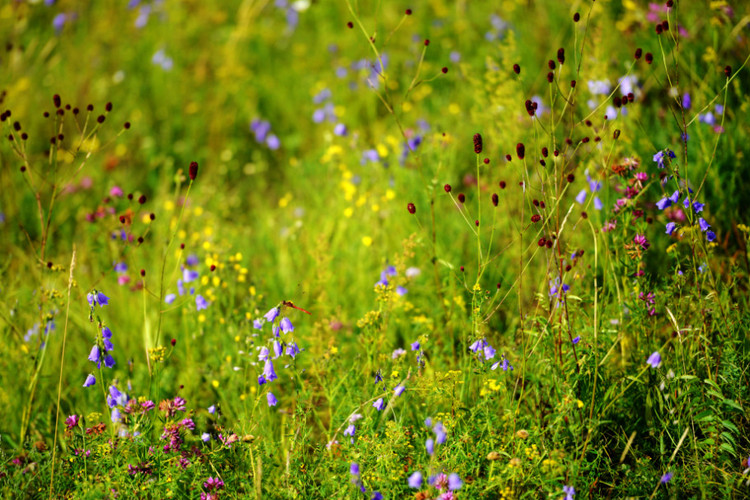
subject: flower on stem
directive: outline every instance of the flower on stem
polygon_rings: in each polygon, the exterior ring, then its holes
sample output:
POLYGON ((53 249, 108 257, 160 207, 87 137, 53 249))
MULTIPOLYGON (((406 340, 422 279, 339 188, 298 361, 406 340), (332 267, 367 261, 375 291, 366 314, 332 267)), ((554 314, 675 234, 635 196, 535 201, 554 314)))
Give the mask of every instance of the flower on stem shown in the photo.
POLYGON ((268 391, 267 396, 267 402, 269 407, 277 405, 278 401, 274 394, 268 391))
POLYGON ((421 472, 417 471, 412 474, 408 479, 408 484, 410 488, 418 489, 421 487, 422 481, 423 480, 421 472))
POLYGON ((278 378, 275 372, 271 359, 266 359, 264 367, 263 374, 267 381, 272 381, 278 378))
POLYGON ((88 387, 92 386, 96 383, 96 379, 94 375, 93 374, 89 374, 86 378, 83 387, 88 387))
POLYGON ((79 424, 79 416, 75 414, 68 416, 65 421, 65 423, 67 430, 69 430, 75 427, 79 424))
POLYGON ((673 233, 677 228, 677 227, 676 223, 672 222, 670 222, 666 224, 666 234, 670 235, 674 234, 673 233))
POLYGON ((570 486, 566 485, 564 486, 563 487, 563 492, 566 496, 564 500, 575 500, 572 498, 576 495, 575 490, 573 486, 570 486))
POLYGON ((272 322, 278 317, 279 313, 279 308, 275 307, 274 307, 265 314, 264 317, 268 322, 272 322))
POLYGON ((92 308, 98 305, 101 307, 108 304, 108 297, 100 291, 95 290, 92 292, 87 294, 87 300, 92 308))
POLYGON ((280 320, 279 326, 282 332, 286 334, 291 332, 295 330, 289 318, 285 317, 280 320))
POLYGON ((453 491, 457 490, 461 488, 463 484, 458 474, 456 473, 451 473, 448 477, 448 486, 449 490, 453 491))
POLYGON ((203 310, 208 308, 208 302, 201 295, 197 295, 195 300, 196 304, 196 310, 198 311, 203 310))
POLYGON ((656 351, 649 356, 647 363, 648 364, 653 368, 658 368, 661 364, 661 358, 660 354, 656 351))
POLYGON ((665 484, 671 480, 673 476, 673 473, 671 472, 667 472, 661 477, 660 482, 661 484, 665 484))
POLYGON ((380 398, 374 402, 372 406, 376 409, 376 410, 381 411, 384 409, 385 405, 383 398, 380 398))

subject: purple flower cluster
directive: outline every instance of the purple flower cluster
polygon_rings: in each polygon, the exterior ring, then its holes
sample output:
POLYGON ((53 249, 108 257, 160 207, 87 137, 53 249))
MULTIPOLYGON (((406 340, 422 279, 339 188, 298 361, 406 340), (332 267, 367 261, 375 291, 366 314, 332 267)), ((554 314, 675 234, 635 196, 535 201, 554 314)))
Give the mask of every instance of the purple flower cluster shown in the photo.
MULTIPOLYGON (((691 201, 690 196, 694 192, 688 187, 688 193, 683 200, 682 205, 685 210, 692 210, 695 216, 695 220, 702 232, 706 233, 706 241, 711 242, 716 239, 716 233, 710 230, 710 225, 702 216, 705 204, 695 201, 691 201)), ((666 234, 671 235, 679 228, 677 222, 683 222, 686 218, 682 210, 678 208, 669 212, 668 216, 674 219, 666 224, 666 234)), ((678 189, 670 195, 664 197, 656 202, 656 206, 659 210, 664 211, 673 205, 678 204, 681 194, 678 189)))
MULTIPOLYGON (((101 369, 102 360, 106 368, 113 368, 116 362, 110 353, 114 350, 114 345, 112 342, 112 331, 106 326, 102 326, 100 322, 101 332, 101 338, 97 338, 90 351, 88 360, 97 364, 97 368, 101 369)), ((93 322, 94 310, 96 306, 102 307, 109 303, 109 298, 101 291, 95 290, 87 294, 87 300, 90 306, 91 310, 90 316, 93 322)), ((90 387, 96 383, 96 379, 93 374, 89 374, 84 382, 83 387, 90 387)))
POLYGON ((268 148, 272 150, 279 150, 281 143, 279 139, 275 134, 271 133, 271 126, 268 121, 255 118, 250 122, 250 129, 254 134, 256 141, 260 144, 265 143, 268 148))

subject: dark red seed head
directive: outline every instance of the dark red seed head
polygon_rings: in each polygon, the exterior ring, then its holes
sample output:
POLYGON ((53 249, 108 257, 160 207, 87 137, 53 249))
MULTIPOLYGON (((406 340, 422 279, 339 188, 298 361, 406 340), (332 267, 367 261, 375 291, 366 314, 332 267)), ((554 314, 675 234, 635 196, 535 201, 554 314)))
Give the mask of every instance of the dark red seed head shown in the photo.
POLYGON ((541 166, 546 166, 546 161, 544 159, 540 159, 539 162, 541 166))
POLYGON ((463 272, 464 272, 464 266, 460 266, 460 271, 463 272))
POLYGON ((56 94, 53 97, 53 103, 56 108, 60 108, 61 104, 61 99, 60 95, 56 94))
POLYGON ((131 126, 130 122, 125 122, 123 126, 125 129, 129 129, 131 126))
POLYGON ((599 142, 601 141, 601 137, 599 136, 595 136, 594 141, 595 142, 599 142))
POLYGON ((412 14, 412 9, 409 8, 405 10, 405 16, 406 14, 408 16, 412 14))
POLYGON ((99 115, 97 119, 97 122, 101 124, 102 123, 105 121, 105 116, 103 115, 99 115))
POLYGON ((478 133, 473 136, 474 150, 475 154, 479 154, 482 152, 483 144, 482 138, 481 134, 478 133))
POLYGON ((523 143, 518 143, 516 146, 516 152, 519 159, 524 159, 525 153, 525 147, 523 143))
POLYGON ((661 34, 663 32, 663 28, 661 23, 656 25, 655 30, 657 34, 661 34))
POLYGON ((550 240, 547 240, 546 242, 546 246, 548 249, 552 248, 553 244, 554 243, 550 240))
POLYGON ((354 25, 353 26, 353 22, 349 21, 348 23, 347 21, 347 26, 349 29, 353 29, 354 25))
POLYGON ((568 174, 567 179, 568 182, 570 183, 574 182, 575 178, 574 174, 570 173, 572 174, 568 174))
POLYGON ((458 197, 458 201, 463 204, 465 201, 465 195, 463 193, 459 193, 458 197))
POLYGON ((506 154, 506 157, 505 155, 506 160, 510 162, 512 160, 512 156, 510 154, 506 154))
POLYGON ((180 248, 184 250, 185 246, 184 242, 183 244, 182 242, 180 245, 180 248))
POLYGON ((577 23, 580 19, 580 14, 577 12, 576 12, 573 17, 573 21, 577 23))
POLYGON ((137 240, 139 244, 142 244, 144 242, 144 238, 139 236, 137 240))
POLYGON ((669 30, 669 25, 668 20, 663 20, 661 24, 663 31, 665 31, 665 32, 669 30))
POLYGON ((557 52, 557 59, 558 61, 561 65, 564 64, 565 59, 564 48, 559 48, 557 52))
POLYGON ((613 134, 613 138, 616 140, 619 139, 621 133, 620 129, 616 129, 613 134))
POLYGON ((672 8, 673 6, 673 0, 667 0, 666 4, 667 8, 672 8))
POLYGON ((57 137, 58 141, 63 141, 64 139, 64 135, 59 133, 57 137))
POLYGON ((21 134, 21 139, 25 141, 26 140, 28 139, 28 134, 24 132, 24 133, 21 134))
POLYGON ((105 106, 105 110, 108 112, 111 112, 113 107, 113 106, 111 102, 107 102, 105 106))
POLYGON ((585 144, 586 143, 588 143, 590 139, 589 139, 588 135, 587 137, 585 137, 580 141, 585 144))
POLYGON ((477 226, 478 228, 479 224, 479 220, 475 220, 475 226, 477 226))
POLYGON ((548 148, 543 146, 541 150, 543 157, 548 157, 548 148))
POLYGON ((43 114, 44 119, 45 118, 48 118, 50 116, 49 112, 45 111, 43 114))
POLYGON ((651 64, 653 61, 653 56, 650 52, 645 54, 645 61, 649 64, 651 64))
POLYGON ((725 76, 728 78, 731 76, 732 70, 731 66, 727 65, 726 67, 725 65, 724 72, 725 76))
POLYGON ((548 67, 550 70, 554 70, 556 67, 556 65, 554 61, 553 60, 549 60, 548 63, 548 67))
POLYGON ((505 181, 501 181, 499 182, 499 186, 501 189, 505 189, 506 187, 506 183, 505 181))
POLYGON ((416 208, 414 204, 413 203, 409 203, 407 206, 407 209, 410 214, 415 214, 416 212, 416 208))
POLYGON ((541 206, 540 205, 540 204, 539 200, 535 199, 533 199, 532 202, 533 205, 537 207, 541 206))
POLYGON ((642 54, 642 50, 641 48, 637 48, 635 52, 635 59, 637 60, 641 58, 642 54))
POLYGON ((497 193, 493 193, 491 199, 494 206, 497 207, 499 202, 499 198, 497 193))
POLYGON ((490 159, 488 158, 484 158, 483 162, 484 164, 488 164, 490 163, 490 159))
POLYGON ((216 267, 216 266, 212 264, 210 267, 210 271, 212 272, 215 271, 216 267))
POLYGON ((450 193, 452 189, 451 185, 449 184, 445 184, 444 187, 444 189, 446 193, 450 193))
POLYGON ((554 73, 550 71, 547 75, 547 79, 549 83, 552 83, 554 79, 554 73))
POLYGON ((429 39, 425 39, 424 41, 424 45, 427 46, 429 46, 430 42, 430 40, 429 39))
POLYGON ((154 213, 150 213, 149 216, 151 221, 155 220, 155 215, 154 213))
POLYGON ((521 68, 519 64, 514 64, 513 66, 513 70, 516 74, 520 74, 521 68))
POLYGON ((145 195, 141 195, 138 200, 139 204, 143 204, 147 201, 147 197, 145 195))
POLYGON ((59 116, 63 116, 65 112, 63 108, 59 108, 61 109, 57 109, 56 114, 59 116))
POLYGON ((570 84, 571 88, 575 88, 576 86, 576 80, 571 80, 570 84))
POLYGON ((546 243, 546 238, 543 237, 539 239, 537 244, 538 244, 539 247, 544 247, 546 243))
POLYGON ((145 277, 146 273, 145 269, 141 269, 140 272, 141 277, 145 277))
POLYGON ((559 156, 559 150, 555 150, 554 149, 553 154, 555 157, 559 156))
POLYGON ((127 196, 128 199, 132 201, 134 196, 132 193, 129 193, 127 196))
POLYGON ((627 94, 627 95, 629 102, 633 102, 634 100, 634 94, 631 92, 627 94))
POLYGON ((541 216, 538 214, 534 214, 531 218, 532 223, 536 223, 540 221, 541 220, 541 216))
POLYGON ((17 121, 13 123, 13 127, 15 131, 19 131, 21 130, 21 126, 20 122, 17 121))
POLYGON ((173 347, 175 346, 177 341, 175 340, 177 339, 172 338, 170 342, 173 347))
POLYGON ((90 112, 94 110, 94 108, 93 104, 89 104, 88 106, 87 104, 87 111, 89 111, 90 112))
POLYGON ((622 103, 622 101, 621 97, 617 96, 616 95, 613 99, 613 102, 614 106, 618 108, 621 107, 622 103))
POLYGON ((189 176, 191 180, 195 180, 198 172, 198 163, 194 161, 192 161, 189 166, 189 176))
POLYGON ((448 72, 448 68, 447 67, 443 67, 441 70, 443 74, 446 74, 448 72))

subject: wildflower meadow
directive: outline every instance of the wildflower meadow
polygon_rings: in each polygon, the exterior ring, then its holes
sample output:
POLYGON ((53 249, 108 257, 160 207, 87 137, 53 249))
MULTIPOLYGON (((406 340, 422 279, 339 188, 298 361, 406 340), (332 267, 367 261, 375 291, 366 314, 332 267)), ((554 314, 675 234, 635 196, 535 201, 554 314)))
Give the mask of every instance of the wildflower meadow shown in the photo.
POLYGON ((0 492, 2 498, 388 499, 447 500, 457 499, 750 498, 750 112, 750 3, 738 0, 392 1, 360 0, 5 0, 0 5, 0 492))

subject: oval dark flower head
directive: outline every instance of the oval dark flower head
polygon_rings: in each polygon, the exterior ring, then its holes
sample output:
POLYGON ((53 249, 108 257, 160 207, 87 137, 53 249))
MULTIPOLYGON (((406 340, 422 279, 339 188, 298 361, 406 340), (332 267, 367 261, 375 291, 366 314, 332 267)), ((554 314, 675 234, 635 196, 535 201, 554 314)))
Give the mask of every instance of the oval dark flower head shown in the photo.
POLYGON ((408 212, 413 215, 416 211, 416 208, 414 204, 412 203, 408 203, 407 208, 408 212))
POLYGON ((198 163, 194 161, 192 161, 189 166, 189 176, 191 180, 195 180, 197 175, 198 169, 198 163))
POLYGON ((727 65, 726 67, 725 65, 724 72, 725 76, 728 78, 731 76, 732 70, 731 66, 727 65))
POLYGON ((475 154, 479 154, 482 152, 483 144, 482 138, 481 134, 478 133, 473 136, 474 150, 475 154))
POLYGON ((525 147, 523 143, 518 143, 516 147, 516 152, 519 159, 524 159, 525 153, 525 147))
POLYGON ((56 108, 60 108, 61 104, 61 99, 60 95, 56 94, 53 97, 53 104, 54 104, 56 108))
POLYGON ((637 60, 641 58, 642 54, 642 50, 641 48, 637 48, 635 52, 635 59, 637 60))
POLYGON ((521 70, 521 68, 519 64, 514 64, 513 66, 513 70, 516 74, 520 74, 521 70))
POLYGON ((557 59, 560 65, 564 64, 565 59, 564 48, 559 48, 557 52, 557 59))
POLYGON ((450 193, 452 189, 451 185, 449 184, 445 184, 444 187, 444 189, 446 193, 450 193))
POLYGON ((580 14, 577 12, 576 12, 573 17, 574 22, 576 22, 577 23, 580 19, 580 14))

